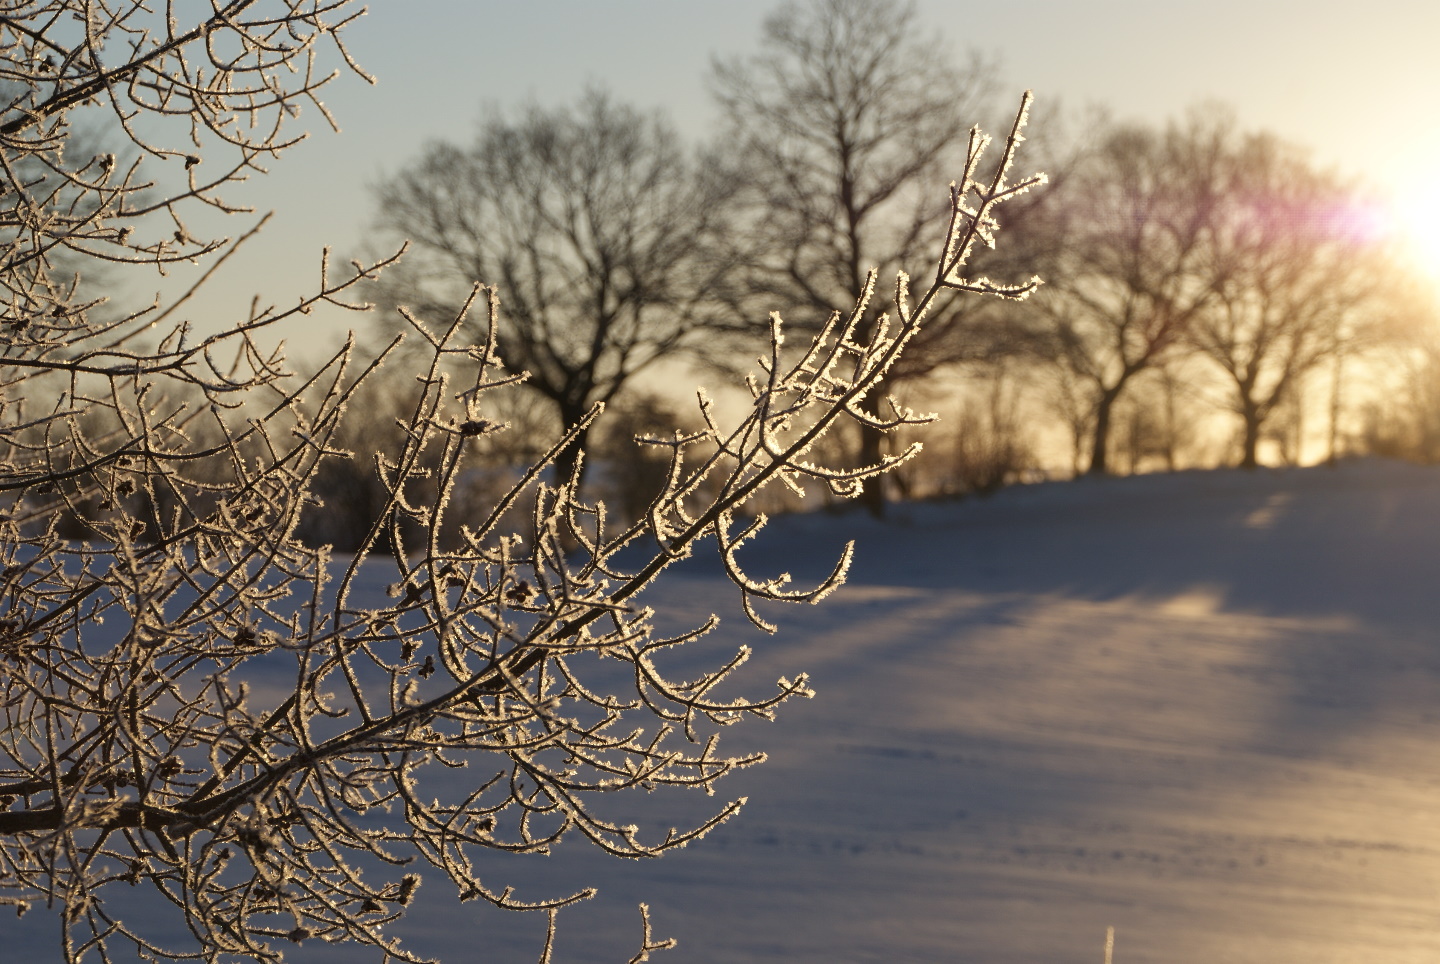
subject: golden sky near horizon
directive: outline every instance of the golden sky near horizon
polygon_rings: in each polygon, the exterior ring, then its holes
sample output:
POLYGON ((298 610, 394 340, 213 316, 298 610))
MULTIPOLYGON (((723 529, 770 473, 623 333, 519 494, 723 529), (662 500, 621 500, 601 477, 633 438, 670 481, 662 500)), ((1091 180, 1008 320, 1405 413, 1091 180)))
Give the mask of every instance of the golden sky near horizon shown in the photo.
MULTIPOLYGON (((1101 106, 1117 117, 1159 123, 1207 99, 1230 104, 1246 129, 1267 129, 1311 149, 1317 162, 1364 180, 1384 195, 1400 198, 1394 224, 1412 236, 1414 255, 1440 275, 1440 86, 1440 4, 1410 0, 1374 0, 1362 6, 1331 0, 1011 0, 986 4, 956 0, 919 0, 920 19, 958 51, 981 50, 1000 63, 1000 104, 1010 104, 1028 86, 1043 104, 1058 103, 1078 115, 1087 106, 1101 106)), ((359 249, 374 210, 367 186, 414 159, 430 139, 468 140, 483 104, 509 109, 529 101, 552 105, 573 100, 587 83, 599 83, 636 105, 667 110, 688 137, 703 138, 714 116, 704 84, 711 57, 751 53, 773 0, 532 0, 523 4, 458 0, 380 2, 345 35, 357 60, 380 80, 375 88, 344 76, 323 97, 345 132, 333 135, 313 111, 302 119, 317 131, 246 192, 246 201, 278 212, 262 239, 217 275, 218 284, 194 306, 203 326, 243 314, 255 292, 269 302, 290 303, 318 280, 321 247, 347 255, 359 249)), ((290 340, 302 355, 339 344, 345 328, 365 320, 340 316, 318 320, 290 340)))

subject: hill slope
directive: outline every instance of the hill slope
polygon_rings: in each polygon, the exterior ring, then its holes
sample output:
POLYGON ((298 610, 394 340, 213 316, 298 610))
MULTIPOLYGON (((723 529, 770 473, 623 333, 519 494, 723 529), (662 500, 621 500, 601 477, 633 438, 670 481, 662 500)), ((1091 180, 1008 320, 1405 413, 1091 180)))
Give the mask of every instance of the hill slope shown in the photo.
MULTIPOLYGON (((608 859, 577 837, 548 858, 480 857, 486 882, 529 900, 599 884, 599 898, 561 914, 556 964, 628 961, 640 934, 636 902, 649 902, 657 934, 680 938, 680 949, 657 960, 689 964, 972 962, 992 964, 1100 964, 1106 926, 1116 927, 1115 964, 1433 964, 1440 956, 1440 510, 1440 470, 1362 462, 1330 470, 1195 473, 1022 487, 983 501, 901 507, 884 523, 816 514, 777 520, 745 557, 753 570, 815 578, 827 572, 847 530, 859 540, 851 582, 823 604, 769 612, 782 629, 773 639, 750 629, 714 560, 695 559, 645 598, 679 631, 718 611, 726 623, 678 657, 713 664, 746 643, 757 651, 736 689, 762 695, 778 676, 809 672, 819 697, 786 706, 777 725, 749 721, 723 734, 728 750, 766 749, 771 761, 723 781, 722 795, 751 799, 742 814, 697 844, 653 862, 608 859)), ((455 962, 534 961, 545 921, 443 898, 439 882, 423 891, 400 928, 410 950, 455 962)), ((616 810, 658 827, 715 811, 719 799, 661 793, 614 799, 616 810)), ((1 929, 11 950, 36 961, 53 958, 54 921, 39 913, 1 929)), ((354 953, 311 941, 286 953, 297 962, 354 961, 354 953)), ((458 788, 490 776, 475 769, 448 771, 458 788)))
MULTIPOLYGON (((1201 473, 1036 486, 965 504, 903 507, 885 524, 819 515, 780 520, 750 556, 755 567, 819 574, 845 529, 858 530, 859 558, 849 585, 821 607, 784 611, 781 635, 771 640, 748 633, 715 571, 702 563, 650 595, 652 606, 693 619, 721 606, 729 641, 756 645, 747 689, 759 692, 777 675, 811 672, 819 698, 788 708, 777 725, 744 724, 726 739, 770 751, 770 763, 732 778, 724 793, 751 799, 742 816, 689 850, 646 864, 617 864, 572 845, 550 861, 525 863, 526 883, 541 888, 566 880, 602 883, 599 902, 561 915, 559 961, 620 960, 639 920, 625 906, 648 899, 658 932, 682 939, 674 958, 688 962, 1099 962, 1106 925, 1117 927, 1116 964, 1431 962, 1440 958, 1440 701, 1440 470, 1364 462, 1330 470, 1201 473)), ((417 947, 474 947, 462 935, 479 922, 440 909, 410 924, 417 947)))

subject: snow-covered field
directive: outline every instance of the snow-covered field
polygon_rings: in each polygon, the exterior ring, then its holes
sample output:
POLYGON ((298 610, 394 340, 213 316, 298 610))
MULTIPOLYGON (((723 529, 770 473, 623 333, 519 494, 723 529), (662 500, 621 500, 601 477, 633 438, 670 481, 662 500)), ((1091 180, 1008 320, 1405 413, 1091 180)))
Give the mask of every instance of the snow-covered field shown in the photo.
MULTIPOLYGON (((1364 462, 1335 469, 1188 474, 1035 486, 956 505, 902 507, 886 524, 820 515, 782 520, 751 556, 775 567, 818 575, 847 528, 859 538, 859 558, 848 588, 819 607, 787 611, 780 636, 767 640, 729 617, 729 639, 755 642, 752 692, 784 673, 811 672, 819 698, 790 706, 777 724, 744 724, 726 738, 770 750, 769 764, 730 778, 726 792, 751 797, 746 811, 698 845, 654 862, 621 862, 591 854, 579 840, 554 857, 495 867, 495 874, 543 890, 564 881, 599 883, 601 898, 560 916, 559 962, 624 961, 639 928, 634 903, 649 901, 657 931, 682 941, 668 959, 687 962, 1101 962, 1106 926, 1116 928, 1115 964, 1308 964, 1440 961, 1440 470, 1364 462)), ((482 914, 431 895, 405 928, 411 943, 458 962, 531 959, 541 922, 482 914)), ((697 566, 649 598, 681 619, 735 608, 717 572, 697 566)))
MULTIPOLYGON (((719 611, 718 649, 755 645, 741 691, 768 693, 776 677, 809 671, 819 697, 787 705, 777 723, 749 722, 725 732, 728 746, 767 749, 771 762, 725 780, 721 794, 751 799, 742 815, 687 850, 650 862, 607 859, 577 837, 549 858, 496 859, 487 872, 491 887, 514 882, 522 899, 598 884, 599 898, 561 914, 556 964, 627 961, 639 934, 638 901, 649 902, 657 934, 680 938, 680 948, 655 959, 688 964, 919 962, 1101 964, 1106 926, 1116 928, 1114 964, 1433 964, 1440 947, 1440 470, 1364 462, 1333 469, 1200 473, 1031 486, 960 504, 899 507, 886 523, 820 514, 777 521, 750 553, 752 568, 819 577, 847 532, 859 540, 850 585, 819 606, 769 611, 783 626, 773 639, 749 629, 715 563, 701 560, 648 594, 676 629, 719 611)), ((408 946, 454 963, 534 961, 545 922, 452 900, 438 880, 423 889, 402 929, 408 946)), ((613 801, 657 822, 718 806, 701 796, 629 796, 613 801)), ((298 961, 353 961, 357 955, 309 942, 286 955, 298 961)))

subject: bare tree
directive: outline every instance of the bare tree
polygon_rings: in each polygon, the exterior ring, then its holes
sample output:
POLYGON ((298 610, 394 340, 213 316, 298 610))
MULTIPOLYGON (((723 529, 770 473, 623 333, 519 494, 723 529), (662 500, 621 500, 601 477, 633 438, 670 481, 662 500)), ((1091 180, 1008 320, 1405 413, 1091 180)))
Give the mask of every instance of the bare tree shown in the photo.
POLYGON ((1213 207, 1206 251, 1217 296, 1194 318, 1186 333, 1188 342, 1222 372, 1228 384, 1226 406, 1241 419, 1240 466, 1257 466, 1257 447, 1268 420, 1287 402, 1298 411, 1300 381, 1313 370, 1354 350, 1383 308, 1379 298, 1385 289, 1362 202, 1355 191, 1311 167, 1298 150, 1267 135, 1243 135, 1231 128, 1222 131, 1226 179, 1219 203, 1213 207))
POLYGON ((1327 454, 1332 463, 1342 455, 1371 454, 1429 464, 1440 462, 1440 290, 1420 272, 1405 272, 1385 291, 1387 310, 1380 315, 1380 331, 1371 330, 1363 348, 1373 352, 1361 392, 1341 393, 1339 355, 1332 369, 1327 454), (1350 426, 1341 428, 1346 400, 1359 416, 1350 426))
POLYGON ((952 431, 953 446, 946 481, 948 494, 990 494, 1011 483, 1035 465, 1034 446, 1027 434, 1019 409, 1024 388, 1018 383, 1011 359, 999 358, 978 370, 978 397, 963 408, 952 431))
MULTIPOLYGON (((815 479, 848 495, 900 456, 863 469, 827 469, 809 456, 824 432, 861 409, 943 291, 1025 295, 965 277, 966 257, 994 228, 994 208, 1035 182, 1007 186, 1014 136, 991 179, 979 181, 980 140, 973 142, 933 281, 912 307, 902 275, 893 319, 871 320, 872 275, 856 303, 797 354, 784 350, 779 316, 752 387, 754 407, 726 429, 706 404, 703 431, 647 440, 670 456, 667 482, 637 523, 612 531, 601 506, 581 502, 573 474, 547 484, 543 472, 591 424, 595 405, 488 512, 469 519, 454 550, 439 545, 466 447, 503 427, 484 416, 483 398, 518 381, 499 365, 498 296, 478 286, 441 329, 407 316, 427 352, 398 450, 367 453, 386 493, 350 561, 298 541, 294 530, 326 460, 351 457, 334 446, 355 387, 394 355, 395 342, 357 374, 347 348, 310 377, 292 377, 254 341, 256 331, 344 293, 369 267, 285 312, 267 312, 206 340, 177 323, 146 348, 138 330, 167 316, 160 307, 106 323, 54 276, 48 253, 65 246, 92 258, 149 261, 222 249, 191 237, 180 218, 183 200, 221 204, 214 190, 288 143, 281 127, 318 83, 310 69, 347 21, 341 5, 238 0, 187 26, 175 11, 60 0, 0 19, 0 76, 23 89, 0 116, 0 159, 6 175, 5 340, 0 375, 0 902, 21 912, 43 902, 58 919, 63 957, 279 961, 287 942, 350 941, 379 948, 388 960, 416 959, 386 933, 429 873, 475 899, 554 914, 589 891, 524 906, 479 873, 483 854, 544 852, 572 833, 615 855, 652 856, 695 839, 740 808, 723 803, 709 820, 648 839, 594 807, 598 795, 665 785, 705 788, 760 756, 723 756, 714 730, 809 691, 803 676, 758 699, 718 699, 712 693, 742 658, 679 682, 665 672, 669 651, 708 629, 662 639, 634 597, 710 536, 756 624, 755 600, 817 600, 843 580, 849 550, 823 584, 807 590, 746 576, 736 551, 764 527, 763 517, 737 529, 737 514, 767 486, 815 479), (72 109, 90 99, 114 114, 142 153, 123 173, 107 157, 64 160, 72 109), (168 161, 185 174, 146 207, 130 206, 143 169, 168 161), (141 136, 155 112, 191 123, 196 138, 171 148, 141 136), (434 769, 470 762, 488 775, 462 788, 431 780, 434 769), (153 903, 144 914, 117 916, 119 888, 152 887, 153 903), (71 542, 57 530, 62 513, 83 519, 90 537, 71 542), (602 654, 627 668, 624 680, 591 672, 602 654), (483 316, 478 344, 462 337, 474 302, 483 316), (530 510, 520 532, 500 527, 517 506, 530 510), (388 574, 390 595, 368 594, 361 584, 388 574), (191 943, 173 947, 174 922, 191 943)), ((646 922, 637 961, 661 947, 646 922)))
POLYGON ((1134 378, 1167 360, 1184 345, 1183 338, 1195 318, 1216 296, 1205 244, 1212 226, 1212 215, 1223 189, 1225 124, 1203 110, 1161 131, 1132 126, 1113 127, 1065 184, 1048 229, 1063 241, 1047 272, 1051 283, 1032 304, 1039 325, 1050 333, 1049 359, 1061 369, 1071 425, 1088 427, 1089 455, 1086 471, 1095 475, 1108 473, 1113 413, 1134 378))
MULTIPOLYGON (((379 223, 416 246, 404 269, 389 273, 373 293, 381 304, 407 304, 432 322, 449 316, 467 294, 471 279, 483 278, 501 291, 509 321, 498 335, 500 355, 516 370, 530 373, 526 384, 551 400, 563 427, 581 426, 592 404, 608 402, 638 373, 689 343, 706 317, 702 311, 721 266, 712 239, 719 226, 725 181, 681 149, 676 131, 662 119, 613 102, 606 94, 592 90, 575 107, 548 111, 530 107, 519 120, 489 119, 470 148, 433 143, 415 165, 384 183, 377 191, 379 223)), ((585 448, 589 429, 582 427, 557 464, 562 476, 584 469, 578 454, 585 448)))
MULTIPOLYGON (((812 330, 833 312, 843 310, 859 296, 871 264, 889 272, 921 264, 946 211, 934 202, 947 178, 946 167, 964 149, 968 123, 989 94, 990 66, 974 54, 963 67, 953 66, 942 42, 920 24, 913 4, 904 0, 808 0, 785 3, 765 22, 760 51, 752 57, 715 63, 711 83, 727 125, 722 139, 743 189, 739 199, 745 214, 731 236, 742 268, 732 276, 731 323, 744 328, 776 303, 804 313, 812 330)), ((975 348, 956 337, 968 307, 963 300, 941 304, 905 361, 889 373, 860 432, 855 464, 876 464, 884 452, 886 399, 896 382, 973 353, 975 348)), ((879 480, 862 496, 871 513, 882 513, 885 496, 879 480)))

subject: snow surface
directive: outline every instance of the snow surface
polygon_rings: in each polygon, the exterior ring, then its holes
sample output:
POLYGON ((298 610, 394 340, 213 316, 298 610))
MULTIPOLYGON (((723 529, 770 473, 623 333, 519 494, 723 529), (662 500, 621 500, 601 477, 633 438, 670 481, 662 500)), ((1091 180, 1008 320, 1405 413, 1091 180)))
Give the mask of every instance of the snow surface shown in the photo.
MULTIPOLYGON (((577 841, 549 858, 497 862, 491 882, 512 880, 535 893, 595 882, 601 897, 560 915, 559 962, 626 961, 639 930, 635 902, 648 901, 657 933, 680 938, 675 962, 1101 962, 1106 926, 1116 927, 1115 964, 1252 964, 1440 961, 1440 508, 1440 470, 1366 461, 1333 469, 1200 473, 1058 483, 1008 490, 986 501, 901 507, 887 523, 819 514, 776 521, 751 555, 752 565, 820 577, 847 531, 858 539, 858 560, 848 586, 820 606, 779 610, 782 632, 773 640, 748 630, 714 564, 697 565, 654 590, 647 601, 682 624, 719 608, 728 638, 757 646, 742 689, 759 693, 776 677, 809 671, 819 697, 787 706, 777 724, 748 723, 725 732, 725 740, 770 751, 768 764, 728 778, 721 793, 751 798, 743 814, 696 845, 653 862, 614 861, 577 841)), ((533 959, 541 922, 473 910, 430 893, 404 927, 408 943, 457 961, 533 959)))
MULTIPOLYGON (((638 901, 649 902, 656 933, 681 940, 657 962, 947 962, 1101 964, 1106 926, 1116 928, 1114 964, 1434 963, 1440 951, 1440 470, 1364 461, 1331 469, 1195 473, 1040 485, 1008 490, 988 500, 901 507, 884 523, 820 513, 775 521, 746 557, 753 569, 821 578, 847 533, 859 540, 851 582, 822 605, 766 609, 782 630, 771 638, 750 629, 715 562, 700 559, 647 594, 673 630, 722 614, 711 656, 747 642, 757 650, 735 691, 760 695, 782 675, 810 672, 818 698, 787 704, 777 723, 747 722, 723 732, 729 749, 765 748, 771 761, 723 781, 720 796, 751 799, 740 816, 690 848, 650 862, 609 859, 576 836, 549 858, 495 856, 487 880, 529 899, 598 884, 599 898, 560 914, 556 962, 626 962, 639 939, 638 901)), ((399 928, 410 948, 456 962, 534 961, 545 921, 457 902, 432 878, 399 928)), ((627 794, 612 803, 657 825, 718 808, 721 797, 627 794)), ((370 957, 310 942, 286 952, 295 961, 350 961, 370 957)))

